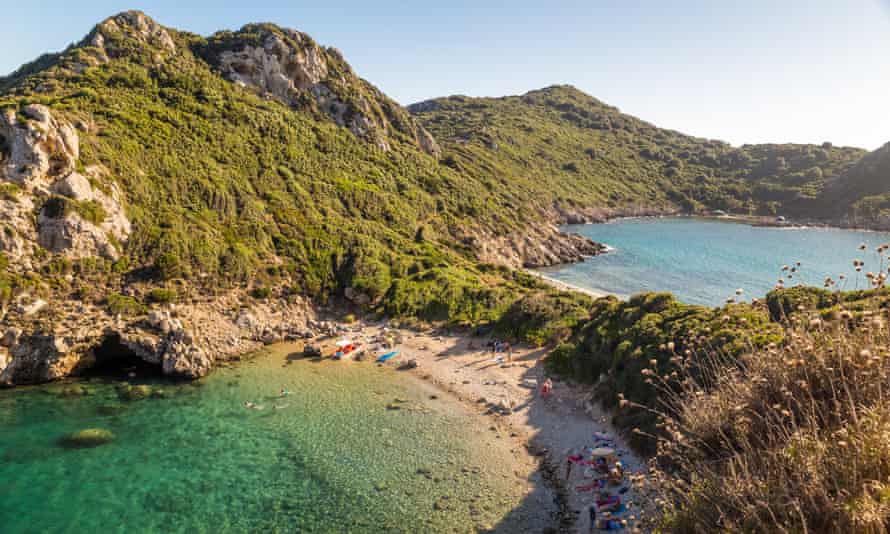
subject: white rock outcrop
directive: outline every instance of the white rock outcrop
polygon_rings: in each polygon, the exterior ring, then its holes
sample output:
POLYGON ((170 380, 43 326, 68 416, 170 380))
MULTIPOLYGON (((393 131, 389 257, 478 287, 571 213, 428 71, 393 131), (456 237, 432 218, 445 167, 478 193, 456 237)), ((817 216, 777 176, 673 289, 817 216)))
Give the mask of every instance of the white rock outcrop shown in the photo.
POLYGON ((219 70, 233 82, 241 86, 250 87, 291 105, 298 106, 308 97, 314 100, 316 108, 340 126, 347 128, 357 136, 375 144, 383 150, 390 150, 389 138, 397 132, 413 138, 418 147, 432 155, 438 155, 440 150, 432 135, 406 113, 396 121, 388 117, 400 106, 356 76, 335 50, 322 48, 306 35, 294 30, 280 29, 280 34, 258 27, 258 31, 266 32, 261 46, 245 45, 221 52, 216 59, 219 70))
POLYGON ((29 269, 35 243, 52 252, 61 253, 72 258, 96 256, 116 259, 121 255, 114 242, 124 243, 131 232, 131 225, 124 211, 121 192, 114 182, 101 180, 101 170, 95 166, 89 169, 90 179, 75 171, 79 153, 79 139, 76 131, 66 120, 56 118, 47 106, 32 104, 17 110, 8 108, 0 116, 0 145, 3 149, 0 159, 0 181, 15 184, 16 192, 11 198, 0 198, 0 223, 3 227, 0 237, 0 250, 7 253, 21 269, 29 269), (74 210, 47 210, 45 201, 53 195, 63 196, 76 203, 96 203, 102 210, 93 210, 104 218, 96 223, 86 220, 74 210), (34 225, 33 213, 40 204, 44 205, 34 225), (92 181, 105 183, 104 191, 92 185, 92 181))
POLYGON ((145 43, 159 47, 170 52, 176 52, 176 46, 174 41, 167 30, 151 18, 139 11, 125 11, 102 22, 92 36, 90 44, 95 47, 105 50, 107 54, 113 57, 120 52, 109 42, 108 37, 120 34, 130 38, 135 38, 145 43))
POLYGON ((39 189, 48 187, 55 177, 66 175, 74 170, 74 165, 79 156, 79 145, 77 133, 67 122, 56 120, 45 105, 31 104, 22 108, 18 112, 14 109, 6 109, 0 116, 0 143, 6 147, 0 178, 6 181, 10 181, 25 189, 39 189))

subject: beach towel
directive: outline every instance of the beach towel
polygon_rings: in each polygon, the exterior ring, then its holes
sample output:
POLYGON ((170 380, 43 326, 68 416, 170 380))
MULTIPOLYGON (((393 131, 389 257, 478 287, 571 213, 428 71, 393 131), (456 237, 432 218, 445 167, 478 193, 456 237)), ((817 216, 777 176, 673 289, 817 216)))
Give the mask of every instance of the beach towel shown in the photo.
POLYGON ((605 508, 614 507, 621 504, 621 497, 618 495, 612 495, 605 499, 600 499, 595 502, 600 509, 605 508))

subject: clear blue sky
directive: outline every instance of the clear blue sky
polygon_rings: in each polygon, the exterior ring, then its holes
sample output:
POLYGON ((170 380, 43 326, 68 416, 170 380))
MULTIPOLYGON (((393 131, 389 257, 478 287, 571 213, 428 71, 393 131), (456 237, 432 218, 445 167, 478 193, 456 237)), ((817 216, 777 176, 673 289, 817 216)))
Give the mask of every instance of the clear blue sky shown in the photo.
POLYGON ((656 125, 738 144, 760 142, 831 142, 873 149, 890 140, 890 0, 726 0, 676 1, 516 0, 500 3, 466 0, 435 3, 358 0, 350 2, 232 0, 4 0, 4 28, 0 35, 0 72, 7 72, 47 51, 56 51, 81 38, 102 18, 129 8, 141 9, 165 25, 207 35, 219 29, 235 29, 248 22, 269 21, 307 32, 323 44, 338 47, 358 73, 404 104, 453 93, 488 97, 516 93, 565 82, 656 125))

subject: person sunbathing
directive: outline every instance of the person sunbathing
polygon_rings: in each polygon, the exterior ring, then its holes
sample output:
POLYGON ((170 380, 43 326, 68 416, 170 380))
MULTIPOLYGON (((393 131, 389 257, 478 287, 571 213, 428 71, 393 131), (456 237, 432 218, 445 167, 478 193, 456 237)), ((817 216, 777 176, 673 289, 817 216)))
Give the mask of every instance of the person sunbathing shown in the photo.
POLYGON ((551 396, 553 387, 552 379, 548 378, 541 384, 540 390, 540 394, 543 398, 547 398, 551 396))

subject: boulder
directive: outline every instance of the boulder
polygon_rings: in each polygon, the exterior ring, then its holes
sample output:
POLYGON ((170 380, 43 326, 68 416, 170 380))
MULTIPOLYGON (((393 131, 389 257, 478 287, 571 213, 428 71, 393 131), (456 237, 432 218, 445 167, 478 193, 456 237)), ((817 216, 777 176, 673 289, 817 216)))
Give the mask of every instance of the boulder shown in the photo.
POLYGON ((162 362, 163 373, 167 375, 193 379, 202 377, 209 373, 212 367, 212 360, 205 351, 196 345, 191 335, 185 330, 170 333, 165 341, 162 362))
POLYGON ((19 307, 19 310, 22 315, 26 317, 34 315, 38 313, 45 308, 48 304, 47 302, 41 299, 37 299, 27 305, 23 305, 19 307))
POLYGON ((358 291, 351 287, 347 287, 344 291, 345 298, 358 305, 363 306, 368 304, 371 300, 369 296, 364 293, 358 291))
POLYGON ((65 387, 59 392, 59 396, 64 398, 87 396, 92 394, 91 390, 85 386, 81 384, 74 384, 65 387))
POLYGON ((126 384, 118 387, 118 395, 121 400, 130 402, 131 401, 142 400, 147 398, 152 395, 153 392, 151 386, 147 385, 136 385, 134 386, 126 384))
POLYGON ((258 322, 254 315, 246 311, 242 311, 235 320, 235 324, 240 328, 248 330, 254 330, 257 326, 258 322))
POLYGON ((114 261, 120 258, 120 253, 110 240, 107 232, 100 227, 84 219, 78 213, 68 213, 61 217, 51 217, 46 210, 42 210, 38 217, 38 244, 51 252, 64 253, 67 257, 78 258, 100 256, 114 261))
POLYGON ((18 341, 22 333, 21 329, 14 327, 9 327, 0 339, 0 346, 7 347, 11 347, 15 345, 18 341))
POLYGON ((33 334, 21 336, 18 343, 10 349, 11 360, 0 374, 0 382, 18 384, 40 383, 55 380, 70 375, 80 361, 80 356, 78 352, 69 350, 68 344, 62 337, 51 334, 33 334))
POLYGON ((231 81, 240 86, 255 88, 266 95, 294 106, 304 106, 314 100, 314 107, 339 126, 347 128, 358 137, 374 144, 385 151, 391 149, 387 137, 395 130, 413 138, 418 147, 437 158, 440 150, 433 136, 408 114, 399 117, 395 110, 399 107, 355 75, 344 61, 337 50, 323 48, 307 35, 290 29, 281 29, 280 33, 259 28, 251 44, 223 48, 215 59, 216 66, 231 81))
POLYGON ((94 200, 94 194, 93 189, 88 179, 76 172, 73 172, 66 177, 56 182, 53 186, 53 191, 59 194, 70 198, 77 201, 87 201, 94 200))
POLYGON ((64 436, 59 440, 59 444, 63 447, 68 448, 90 448, 100 446, 114 441, 115 436, 111 431, 100 428, 87 428, 64 436))

